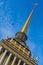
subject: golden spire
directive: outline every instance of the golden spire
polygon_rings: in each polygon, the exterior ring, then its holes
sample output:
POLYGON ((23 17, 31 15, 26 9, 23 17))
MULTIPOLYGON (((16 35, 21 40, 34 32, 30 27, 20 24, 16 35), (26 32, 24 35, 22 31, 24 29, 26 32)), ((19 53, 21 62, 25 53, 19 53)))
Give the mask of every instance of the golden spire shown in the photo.
POLYGON ((33 8, 26 22, 21 30, 21 32, 26 33, 28 28, 29 22, 30 24, 30 20, 32 16, 32 15, 37 4, 38 3, 35 3, 33 8))

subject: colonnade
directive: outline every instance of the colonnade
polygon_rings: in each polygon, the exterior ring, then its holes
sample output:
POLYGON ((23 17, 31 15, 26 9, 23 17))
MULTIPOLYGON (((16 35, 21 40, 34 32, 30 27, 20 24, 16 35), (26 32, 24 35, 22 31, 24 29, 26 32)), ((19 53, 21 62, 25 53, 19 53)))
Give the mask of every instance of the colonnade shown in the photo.
MULTIPOLYGON (((22 60, 17 57, 18 56, 14 56, 12 61, 11 64, 11 65, 15 65, 15 63, 17 59, 18 58, 19 59, 17 63, 17 65, 21 65, 22 60)), ((0 58, 0 65, 1 65, 4 59, 5 58, 8 51, 8 50, 5 49, 1 57, 0 58)), ((4 61, 4 65, 8 65, 12 56, 14 55, 10 52, 5 62, 4 61)), ((26 64, 23 60, 23 65, 27 65, 26 64)), ((2 49, 2 45, 0 48, 0 52, 2 49)))

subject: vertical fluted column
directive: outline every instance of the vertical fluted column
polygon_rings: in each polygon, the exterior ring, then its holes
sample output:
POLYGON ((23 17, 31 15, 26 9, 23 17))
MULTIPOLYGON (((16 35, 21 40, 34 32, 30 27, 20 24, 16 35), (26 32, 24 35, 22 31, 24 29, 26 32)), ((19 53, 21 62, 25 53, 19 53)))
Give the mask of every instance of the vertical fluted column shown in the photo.
POLYGON ((23 64, 24 65, 26 65, 25 61, 23 64))
POLYGON ((10 53, 4 65, 8 65, 10 59, 12 55, 12 53, 10 53))
POLYGON ((1 64, 6 55, 7 51, 8 50, 5 50, 1 58, 0 59, 0 64, 1 64))
POLYGON ((17 65, 20 65, 21 61, 21 59, 19 60, 17 65))
POLYGON ((11 65, 14 65, 17 57, 15 56, 11 65))

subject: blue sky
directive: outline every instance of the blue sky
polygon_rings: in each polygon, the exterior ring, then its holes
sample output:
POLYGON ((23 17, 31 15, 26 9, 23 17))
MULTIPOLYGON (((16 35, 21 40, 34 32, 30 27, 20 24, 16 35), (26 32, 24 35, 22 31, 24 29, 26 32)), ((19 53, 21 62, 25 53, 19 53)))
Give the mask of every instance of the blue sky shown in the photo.
POLYGON ((39 63, 39 65, 43 65, 43 17, 42 19, 43 15, 43 0, 0 0, 0 40, 5 38, 6 36, 10 37, 14 37, 16 32, 19 32, 24 24, 32 9, 32 7, 33 7, 35 2, 39 3, 38 4, 38 5, 35 10, 31 19, 30 24, 28 28, 27 34, 28 38, 28 41, 27 39, 26 43, 30 48, 31 51, 34 56, 35 60, 38 55, 39 57, 38 65, 39 63))

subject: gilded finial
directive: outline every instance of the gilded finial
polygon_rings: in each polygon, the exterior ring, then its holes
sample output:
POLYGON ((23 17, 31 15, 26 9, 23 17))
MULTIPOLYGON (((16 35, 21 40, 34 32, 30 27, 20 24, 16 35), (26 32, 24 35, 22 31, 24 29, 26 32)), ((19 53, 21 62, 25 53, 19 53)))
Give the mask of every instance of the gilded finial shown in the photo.
POLYGON ((30 24, 30 20, 32 16, 32 15, 37 4, 38 3, 35 3, 33 8, 26 22, 21 30, 21 32, 26 33, 28 28, 29 22, 30 24))

